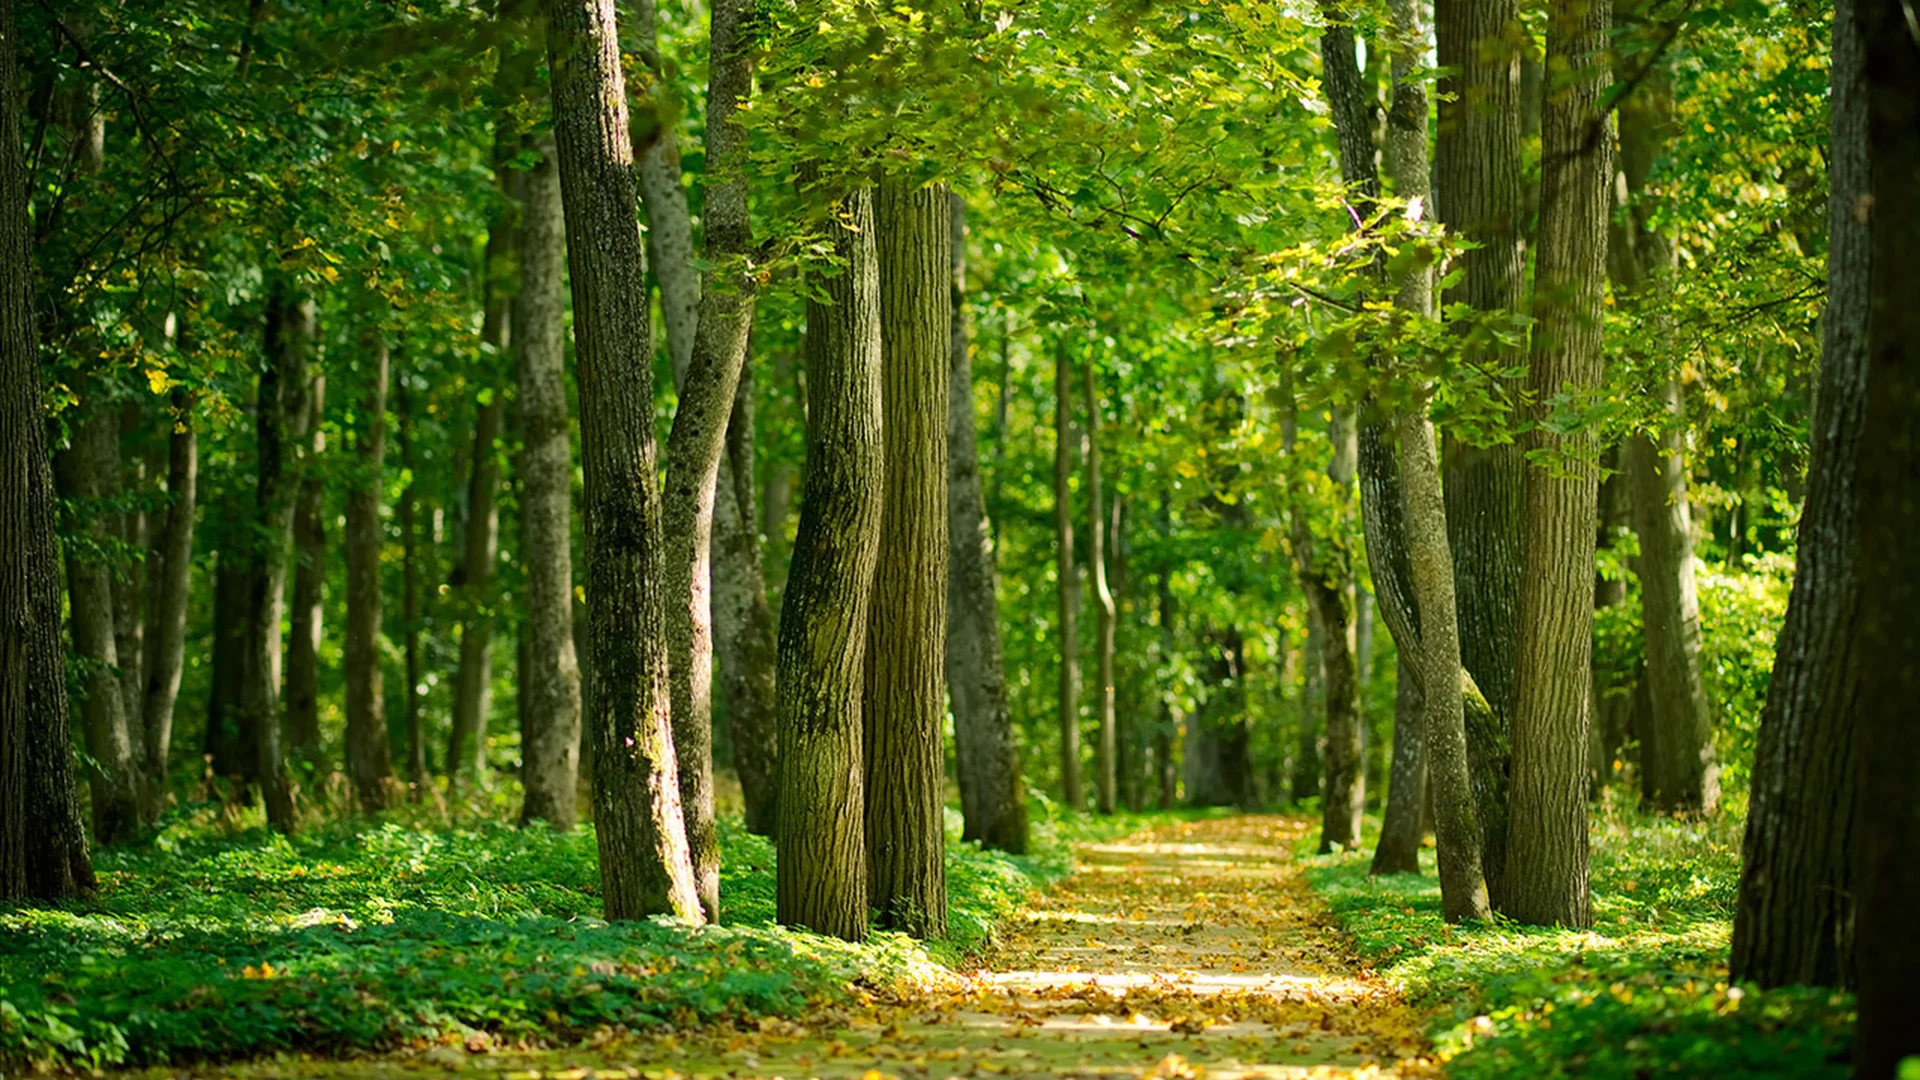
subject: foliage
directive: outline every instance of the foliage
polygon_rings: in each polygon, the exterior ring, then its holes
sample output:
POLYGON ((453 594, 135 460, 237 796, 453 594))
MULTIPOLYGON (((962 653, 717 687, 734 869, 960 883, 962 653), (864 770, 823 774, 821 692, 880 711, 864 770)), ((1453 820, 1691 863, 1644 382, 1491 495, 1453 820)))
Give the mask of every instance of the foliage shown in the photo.
POLYGON ((1315 856, 1308 876, 1365 959, 1431 1011, 1431 1030, 1449 1076, 1467 1080, 1483 1077, 1621 1077, 1729 1075, 1795 1077, 1846 1077, 1853 1016, 1850 997, 1819 989, 1760 990, 1730 984, 1725 960, 1737 885, 1740 822, 1725 815, 1705 824, 1651 818, 1620 809, 1605 809, 1594 818, 1592 857, 1595 925, 1591 931, 1525 927, 1504 921, 1455 928, 1444 923, 1429 851, 1423 853, 1423 874, 1373 878, 1363 854, 1315 856))

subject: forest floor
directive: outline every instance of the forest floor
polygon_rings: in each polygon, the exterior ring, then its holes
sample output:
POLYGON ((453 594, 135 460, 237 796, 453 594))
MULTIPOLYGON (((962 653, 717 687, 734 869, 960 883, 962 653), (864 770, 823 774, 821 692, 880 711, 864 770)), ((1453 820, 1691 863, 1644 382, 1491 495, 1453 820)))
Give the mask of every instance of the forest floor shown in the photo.
MULTIPOLYGON (((1122 840, 1080 845, 1073 874, 1032 900, 973 969, 789 1019, 764 1019, 755 1030, 733 1025, 547 1052, 487 1052, 483 1046, 446 1046, 406 1055, 333 1062, 283 1058, 240 1068, 250 1077, 384 1077, 453 1071, 488 1077, 765 1077, 800 1078, 1093 1077, 1217 1078, 1432 1075, 1421 1019, 1394 988, 1360 970, 1344 937, 1331 928, 1294 852, 1312 825, 1298 818, 1231 817, 1165 823, 1122 840)), ((143 1075, 177 1077, 177 1067, 143 1075)))

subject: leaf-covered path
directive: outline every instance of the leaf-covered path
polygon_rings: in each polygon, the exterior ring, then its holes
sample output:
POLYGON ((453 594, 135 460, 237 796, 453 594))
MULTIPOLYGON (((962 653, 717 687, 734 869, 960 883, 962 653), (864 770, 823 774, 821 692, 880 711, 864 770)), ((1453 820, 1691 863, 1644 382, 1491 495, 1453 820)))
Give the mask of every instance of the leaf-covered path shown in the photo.
POLYGON ((569 1051, 476 1054, 450 1047, 403 1059, 253 1066, 253 1076, 391 1076, 456 1070, 471 1076, 538 1078, 881 1078, 1016 1077, 1044 1078, 1169 1077, 1241 1078, 1430 1075, 1417 1018, 1390 988, 1356 971, 1339 936, 1324 925, 1291 853, 1312 826, 1299 819, 1247 816, 1168 824, 1121 841, 1081 846, 1074 873, 1033 902, 978 970, 892 999, 826 1011, 801 1022, 765 1019, 758 1030, 657 1037, 569 1051))

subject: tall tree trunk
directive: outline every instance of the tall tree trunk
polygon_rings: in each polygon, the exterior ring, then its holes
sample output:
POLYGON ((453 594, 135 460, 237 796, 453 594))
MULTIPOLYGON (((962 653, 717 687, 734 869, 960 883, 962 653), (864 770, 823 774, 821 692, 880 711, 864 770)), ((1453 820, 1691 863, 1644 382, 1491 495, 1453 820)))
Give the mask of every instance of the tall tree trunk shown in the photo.
POLYGON ((1106 572, 1105 508, 1103 504, 1101 471, 1099 405, 1094 365, 1090 359, 1084 373, 1087 441, 1086 473, 1088 489, 1089 538, 1089 563, 1093 579, 1097 633, 1097 710, 1099 733, 1096 754, 1096 782, 1099 813, 1114 814, 1116 807, 1117 730, 1114 676, 1115 603, 1106 572))
POLYGON ((293 518, 294 555, 291 627, 287 649, 284 727, 288 756, 306 763, 317 774, 325 767, 319 720, 319 650, 324 625, 323 594, 325 579, 326 536, 322 513, 324 487, 318 464, 326 450, 323 423, 325 376, 317 373, 312 376, 305 397, 304 414, 297 424, 307 463, 302 472, 293 518))
POLYGON ((948 467, 947 433, 952 270, 950 189, 943 183, 922 186, 904 178, 884 177, 877 186, 874 211, 883 371, 884 505, 868 635, 864 709, 865 813, 869 905, 878 911, 881 925, 923 938, 943 938, 947 931, 944 831, 944 667, 949 563, 945 531, 948 467))
MULTIPOLYGON (((141 707, 145 642, 147 561, 138 557, 119 560, 113 578, 116 653, 123 705, 140 783, 143 812, 147 801, 141 707)), ((132 495, 132 505, 116 514, 118 538, 127 553, 148 551, 148 517, 145 505, 151 494, 145 453, 126 451, 126 445, 137 440, 145 412, 144 401, 127 401, 120 408, 117 437, 122 463, 123 492, 132 495)))
POLYGON ((295 512, 303 467, 304 419, 312 414, 305 403, 309 391, 308 362, 316 333, 314 301, 294 294, 285 282, 274 283, 267 302, 267 333, 256 408, 257 460, 255 557, 247 581, 241 722, 242 741, 253 753, 252 778, 260 787, 270 827, 289 835, 295 829, 295 810, 283 750, 280 692, 282 643, 281 622, 295 512))
POLYGON ((721 470, 715 520, 717 554, 714 563, 714 617, 716 652, 729 722, 734 766, 742 787, 746 827, 754 833, 773 836, 777 809, 777 771, 778 751, 776 670, 777 662, 776 624, 769 605, 761 555, 761 540, 755 503, 754 390, 750 355, 743 368, 728 429, 728 452, 721 470))
MULTIPOLYGON (((496 448, 504 422, 505 394, 496 386, 479 407, 475 422, 462 555, 454 576, 456 602, 461 613, 461 635, 455 681, 453 711, 445 769, 450 791, 457 785, 461 772, 470 769, 477 784, 485 782, 487 733, 492 708, 493 584, 498 557, 498 493, 499 467, 496 448)), ((508 350, 508 297, 496 296, 488 300, 490 337, 501 355, 508 350)), ((509 224, 499 223, 489 234, 488 262, 514 259, 509 224)), ((489 270, 490 277, 505 270, 489 270)))
MULTIPOLYGON (((1176 802, 1178 773, 1174 763, 1174 736, 1186 718, 1171 688, 1173 683, 1170 678, 1163 689, 1158 727, 1155 742, 1155 755, 1159 786, 1159 809, 1171 809, 1176 802)), ((1172 590, 1172 562, 1164 559, 1158 569, 1156 585, 1156 618, 1159 634, 1159 658, 1163 672, 1170 667, 1176 650, 1175 623, 1175 601, 1172 590)), ((1171 516, 1168 498, 1163 493, 1160 508, 1160 523, 1163 539, 1171 534, 1171 516)))
POLYGON ((975 421, 975 402, 964 298, 966 245, 964 200, 956 193, 952 201, 953 288, 948 407, 948 505, 950 572, 946 674, 954 718, 957 777, 964 819, 963 839, 1013 853, 1025 853, 1028 841, 1027 812, 1007 689, 997 601, 997 574, 991 529, 983 499, 975 421))
MULTIPOLYGON (((1559 435, 1540 422, 1530 435, 1530 446, 1557 459, 1528 477, 1525 507, 1526 576, 1521 592, 1520 646, 1516 655, 1512 779, 1503 912, 1525 923, 1586 927, 1592 920, 1588 867, 1587 741, 1597 498, 1596 438, 1589 430, 1559 435)), ((1597 393, 1602 377, 1601 333, 1609 206, 1609 139, 1601 100, 1611 76, 1604 64, 1610 21, 1610 0, 1555 0, 1549 7, 1548 68, 1569 73, 1551 92, 1544 111, 1541 216, 1535 287, 1536 322, 1528 378, 1536 421, 1546 421, 1556 396, 1597 393)))
POLYGON ((1070 354, 1064 342, 1056 344, 1055 413, 1055 496, 1056 565, 1058 584, 1058 633, 1059 677, 1057 713, 1061 744, 1062 799, 1066 805, 1077 810, 1083 808, 1080 763, 1078 638, 1079 584, 1074 560, 1070 481, 1072 473, 1072 387, 1070 354))
POLYGON ((254 661, 248 626, 248 612, 255 572, 251 537, 235 536, 235 524, 245 522, 237 499, 228 499, 216 518, 227 526, 218 546, 212 619, 212 667, 203 750, 212 776, 229 781, 237 792, 243 792, 257 755, 252 748, 244 716, 243 699, 249 679, 248 668, 254 661))
MULTIPOLYGON (((1627 726, 1634 695, 1632 686, 1601 683, 1597 655, 1592 692, 1592 717, 1589 744, 1590 795, 1596 800, 1613 777, 1612 763, 1628 741, 1627 726)), ((1619 471, 1621 455, 1617 447, 1601 458, 1604 475, 1599 488, 1598 526, 1596 530, 1596 553, 1613 548, 1621 531, 1630 519, 1632 495, 1627 477, 1619 471)), ((1594 605, 1596 614, 1627 602, 1627 584, 1623 574, 1608 578, 1597 570, 1594 583, 1594 605)))
POLYGON ((1419 873, 1418 854, 1423 837, 1421 816, 1426 786, 1426 760, 1423 736, 1424 704, 1417 679, 1404 653, 1399 661, 1387 802, 1383 813, 1380 834, 1371 865, 1371 874, 1419 873))
POLYGON ((75 507, 86 542, 67 545, 66 561, 74 652, 85 661, 81 718, 90 765, 88 772, 95 842, 105 845, 127 842, 139 831, 141 777, 118 668, 113 566, 118 515, 108 508, 119 493, 121 474, 117 412, 102 399, 104 388, 97 383, 83 392, 94 397, 76 406, 71 417, 72 445, 56 458, 56 476, 65 498, 75 507))
POLYGON ((588 561, 591 685, 586 694, 587 728, 594 747, 593 799, 606 916, 614 920, 668 913, 698 923, 702 917, 685 835, 670 721, 663 582, 665 573, 652 412, 651 336, 645 289, 645 255, 638 224, 618 30, 612 0, 546 0, 556 152, 565 216, 580 394, 588 561))
POLYGON ((168 792, 167 778, 174 713, 182 678, 197 501, 198 449, 192 395, 178 388, 172 394, 168 428, 167 507, 162 526, 154 536, 149 572, 150 595, 144 659, 141 732, 146 778, 146 819, 152 823, 165 809, 168 792))
MULTIPOLYGON (((693 265, 687 202, 679 183, 678 153, 656 98, 649 98, 657 118, 651 146, 641 147, 639 174, 652 228, 649 235, 680 395, 669 443, 664 518, 668 547, 666 586, 674 732, 683 808, 698 889, 709 918, 718 920, 719 860, 712 779, 713 547, 717 503, 723 493, 735 520, 740 506, 727 463, 727 433, 748 348, 756 285, 745 179, 737 170, 744 164, 744 136, 734 119, 751 90, 750 58, 734 41, 745 9, 736 3, 716 10, 724 54, 712 75, 708 157, 712 182, 706 202, 707 255, 718 263, 703 282, 693 265)), ((641 3, 642 40, 655 50, 651 3, 641 3)))
MULTIPOLYGON (((1439 217, 1449 231, 1480 245, 1460 258, 1461 280, 1444 296, 1444 303, 1465 303, 1478 311, 1522 313, 1526 289, 1521 245, 1525 208, 1522 182, 1518 43, 1511 30, 1520 25, 1517 0, 1435 0, 1435 39, 1441 78, 1437 80, 1438 116, 1434 174, 1439 217)), ((1479 448, 1449 437, 1444 454, 1445 519, 1457 586, 1461 660, 1491 706, 1492 723, 1468 729, 1469 767, 1473 774, 1487 888, 1497 907, 1502 902, 1506 844, 1506 797, 1522 560, 1522 522, 1526 472, 1522 446, 1513 443, 1479 448)), ((1515 366, 1520 358, 1505 352, 1480 359, 1495 369, 1515 366)))
POLYGON ((808 447, 799 527, 784 593, 779 642, 778 698, 780 775, 776 827, 778 920, 857 942, 868 930, 867 872, 863 818, 863 695, 871 595, 883 512, 882 377, 879 293, 872 192, 862 188, 845 197, 826 227, 845 270, 822 281, 807 307, 808 447))
POLYGON ((1870 294, 1877 253, 1862 203, 1872 198, 1873 154, 1870 148, 1864 37, 1856 13, 1859 0, 1839 0, 1835 7, 1832 61, 1828 278, 1829 290, 1806 496, 1798 532, 1797 568, 1755 749, 1730 961, 1732 977, 1767 987, 1798 984, 1849 986, 1855 969, 1854 865, 1855 707, 1860 671, 1855 633, 1860 599, 1855 554, 1859 505, 1855 482, 1866 398, 1870 294))
POLYGON ((1300 710, 1290 787, 1291 801, 1297 805, 1320 795, 1323 772, 1321 765, 1321 722, 1324 715, 1324 669, 1322 659, 1324 635, 1316 608, 1309 602, 1304 606, 1308 633, 1303 647, 1300 710))
POLYGON ((527 663, 520 691, 524 733, 522 825, 541 820, 556 830, 570 831, 576 823, 578 763, 581 739, 581 676, 573 636, 573 580, 571 550, 571 448, 563 337, 565 240, 560 185, 551 137, 542 135, 531 143, 540 160, 515 178, 521 215, 518 243, 520 288, 513 301, 512 321, 516 331, 518 405, 523 444, 518 460, 520 552, 528 577, 519 601, 525 616, 520 629, 527 663))
POLYGON ((345 532, 347 622, 345 644, 346 709, 345 760, 361 807, 371 813, 392 804, 395 784, 387 731, 380 641, 382 598, 380 569, 383 533, 379 514, 386 444, 386 412, 390 373, 389 346, 378 329, 368 332, 364 359, 368 365, 360 408, 362 415, 355 448, 357 472, 347 498, 345 532))
POLYGON ((1914 979, 1920 959, 1920 805, 1911 785, 1920 767, 1920 738, 1916 738, 1913 703, 1920 694, 1920 674, 1912 660, 1920 651, 1920 589, 1906 564, 1920 521, 1915 485, 1920 475, 1920 436, 1913 425, 1920 414, 1920 281, 1920 216, 1912 202, 1920 183, 1920 35, 1911 3, 1873 0, 1857 10, 1865 53, 1872 201, 1866 211, 1872 230, 1867 392, 1858 470, 1860 618, 1856 836, 1857 941, 1866 943, 1857 956, 1859 1022, 1854 1075, 1863 1080, 1888 1080, 1911 1071, 1902 1061, 1920 1057, 1920 989, 1914 979))
POLYGON ((402 612, 405 685, 403 693, 405 729, 407 733, 407 780, 409 801, 422 800, 429 782, 425 748, 424 722, 420 689, 423 677, 420 650, 420 566, 418 512, 419 475, 412 401, 407 378, 403 374, 394 387, 395 410, 399 423, 401 465, 411 479, 401 495, 397 515, 403 548, 402 612))
MULTIPOLYGON (((0 899, 61 900, 92 890, 95 883, 73 778, 64 645, 61 635, 61 589, 40 365, 32 310, 31 245, 18 93, 0 94, 0 899)), ((14 0, 0 0, 0 87, 20 87, 14 0)))

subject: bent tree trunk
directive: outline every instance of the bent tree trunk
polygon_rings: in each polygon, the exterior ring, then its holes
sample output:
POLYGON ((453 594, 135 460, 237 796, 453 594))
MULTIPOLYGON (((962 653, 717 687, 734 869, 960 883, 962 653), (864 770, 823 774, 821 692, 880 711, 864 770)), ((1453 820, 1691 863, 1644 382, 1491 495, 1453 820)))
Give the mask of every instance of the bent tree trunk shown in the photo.
POLYGON ((845 197, 827 225, 836 253, 846 267, 818 284, 821 297, 807 304, 808 444, 800 523, 785 589, 779 640, 778 699, 780 778, 776 827, 778 921, 853 941, 864 940, 868 929, 867 872, 863 818, 863 698, 871 589, 879 547, 883 482, 881 338, 872 192, 862 188, 845 197))
POLYGON ((1079 677, 1077 623, 1079 604, 1078 580, 1074 564, 1070 484, 1072 469, 1072 390, 1070 353, 1065 342, 1058 342, 1057 348, 1055 390, 1055 517, 1057 550, 1059 675, 1057 715, 1061 741, 1062 799, 1070 808, 1082 809, 1078 708, 1079 677))
MULTIPOLYGON (((48 455, 41 375, 31 302, 31 241, 18 93, 0 94, 0 899, 60 900, 91 890, 95 883, 73 779, 53 490, 48 455)), ((19 87, 16 14, 13 0, 0 0, 0 86, 19 87)))
POLYGON ((946 672, 954 719, 956 768, 964 821, 963 839, 1013 853, 1024 853, 1027 845, 1027 817, 1017 748, 1012 727, 1000 633, 993 542, 981 489, 972 374, 965 308, 965 203, 957 193, 952 197, 953 307, 949 358, 948 441, 949 445, 948 510, 950 570, 946 672))
POLYGON ((1757 741, 1730 960, 1731 976, 1767 987, 1790 985, 1850 986, 1855 968, 1853 879, 1855 794, 1854 710, 1860 676, 1855 633, 1859 601, 1855 553, 1858 513, 1856 474, 1866 396, 1870 292, 1875 254, 1870 228, 1854 211, 1872 191, 1863 41, 1854 0, 1840 0, 1835 9, 1832 58, 1828 295, 1807 489, 1797 540, 1797 567, 1757 741))
POLYGON ((369 813, 383 809, 392 803, 395 784, 386 722, 380 639, 382 600, 380 566, 383 541, 379 512, 386 440, 386 410, 390 372, 389 346, 377 328, 367 335, 361 427, 355 448, 357 472, 346 505, 345 542, 347 585, 347 621, 345 647, 346 703, 345 753, 347 769, 361 807, 369 813))
MULTIPOLYGON (((1551 464, 1529 473, 1525 503, 1525 579, 1521 592, 1520 646, 1516 655, 1512 780, 1503 912, 1523 922, 1584 928, 1592 923, 1588 869, 1587 750, 1594 560, 1598 486, 1595 437, 1589 430, 1557 435, 1542 422, 1530 434, 1531 449, 1548 454, 1551 464)), ((1535 286, 1536 321, 1528 380, 1538 422, 1546 419, 1557 395, 1580 398, 1599 389, 1602 373, 1601 335, 1608 212, 1608 145, 1600 102, 1610 78, 1602 64, 1610 23, 1610 0, 1556 0, 1549 7, 1548 67, 1569 69, 1568 82, 1550 95, 1544 114, 1540 237, 1535 286)))
POLYGON ((520 600, 524 614, 521 629, 526 661, 520 695, 524 729, 522 825, 541 820, 556 830, 569 831, 576 824, 578 761, 580 751, 581 675, 573 637, 573 596, 571 546, 571 448, 564 371, 564 232, 560 185, 550 134, 530 140, 538 161, 515 178, 521 215, 518 243, 520 288, 513 301, 512 319, 516 332, 518 407, 523 443, 518 460, 521 551, 527 578, 520 600))
POLYGON ((945 937, 947 928, 944 828, 943 670, 947 616, 948 553, 944 526, 947 476, 948 356, 951 327, 951 231, 949 190, 944 183, 921 186, 909 180, 887 176, 876 187, 874 217, 883 362, 884 505, 868 635, 864 709, 865 815, 869 901, 884 926, 925 938, 945 937))
POLYGON ((198 450, 191 395, 177 388, 172 395, 169 422, 167 485, 168 503, 164 521, 154 538, 153 564, 149 569, 150 596, 144 656, 141 733, 147 783, 145 817, 151 823, 164 811, 168 792, 167 778, 173 721, 183 670, 187 609, 190 594, 194 529, 197 504, 198 450))
POLYGON ((1089 562, 1094 584, 1097 635, 1096 654, 1098 741, 1096 748, 1096 783, 1098 812, 1112 815, 1116 808, 1117 758, 1117 727, 1115 711, 1114 646, 1116 616, 1115 603, 1106 572, 1106 526, 1101 473, 1099 404, 1094 366, 1090 359, 1085 370, 1085 405, 1087 412, 1087 470, 1089 529, 1089 562))
POLYGON ((545 0, 556 152, 565 216, 580 394, 585 493, 591 686, 586 694, 588 735, 594 745, 593 797, 605 912, 613 920, 667 913, 697 923, 702 919, 682 819, 669 715, 660 510, 652 413, 651 334, 646 299, 644 250, 638 225, 618 33, 612 0, 545 0))

